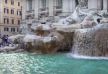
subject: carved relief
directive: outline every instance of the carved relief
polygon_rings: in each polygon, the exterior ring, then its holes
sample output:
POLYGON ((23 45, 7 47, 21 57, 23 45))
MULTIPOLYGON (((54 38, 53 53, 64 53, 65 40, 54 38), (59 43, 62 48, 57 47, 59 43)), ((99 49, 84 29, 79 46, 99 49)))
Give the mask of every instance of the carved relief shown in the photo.
POLYGON ((79 4, 82 8, 88 8, 88 0, 78 0, 79 4))

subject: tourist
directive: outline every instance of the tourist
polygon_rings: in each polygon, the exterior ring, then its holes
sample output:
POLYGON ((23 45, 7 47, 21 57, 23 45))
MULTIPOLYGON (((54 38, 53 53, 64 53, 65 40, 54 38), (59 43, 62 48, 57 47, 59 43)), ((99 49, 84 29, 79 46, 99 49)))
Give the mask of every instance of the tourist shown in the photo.
POLYGON ((8 37, 10 36, 6 35, 5 40, 7 47, 9 45, 9 41, 8 37))
POLYGON ((2 45, 2 39, 0 37, 0 48, 2 45))
POLYGON ((102 19, 100 18, 97 19, 98 25, 102 19))
POLYGON ((3 45, 3 41, 1 33, 0 35, 0 47, 4 46, 3 45))
POLYGON ((3 35, 2 40, 3 46, 7 46, 8 44, 8 35, 3 35))
POLYGON ((2 41, 2 45, 5 46, 5 35, 4 35, 1 37, 2 41))

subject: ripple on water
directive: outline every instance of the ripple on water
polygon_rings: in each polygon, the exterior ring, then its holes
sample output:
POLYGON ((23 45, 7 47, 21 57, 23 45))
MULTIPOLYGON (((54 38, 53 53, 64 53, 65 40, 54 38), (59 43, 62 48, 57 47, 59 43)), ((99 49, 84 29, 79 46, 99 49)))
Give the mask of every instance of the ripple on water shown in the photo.
POLYGON ((108 65, 107 61, 103 60, 89 60, 73 59, 66 56, 68 55, 64 54, 60 54, 46 55, 39 55, 35 54, 23 53, 25 54, 18 53, 15 53, 11 54, 0 54, 0 74, 108 74, 108 69, 107 71, 108 65))

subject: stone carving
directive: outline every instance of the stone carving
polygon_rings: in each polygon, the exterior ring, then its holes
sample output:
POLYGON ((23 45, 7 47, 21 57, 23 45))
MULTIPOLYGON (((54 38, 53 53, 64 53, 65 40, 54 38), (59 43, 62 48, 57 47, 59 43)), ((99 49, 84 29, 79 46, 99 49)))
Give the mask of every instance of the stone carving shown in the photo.
POLYGON ((85 8, 89 7, 88 6, 88 0, 78 0, 79 2, 80 7, 85 8))

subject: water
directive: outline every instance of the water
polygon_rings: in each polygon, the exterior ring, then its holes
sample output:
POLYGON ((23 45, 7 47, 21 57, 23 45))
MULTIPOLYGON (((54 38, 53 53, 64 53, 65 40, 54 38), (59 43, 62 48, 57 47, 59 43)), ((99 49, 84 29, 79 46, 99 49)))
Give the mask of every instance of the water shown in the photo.
POLYGON ((48 55, 41 55, 26 53, 14 53, 12 54, 0 54, 0 74, 108 74, 108 61, 106 60, 88 60, 74 59, 68 56, 66 55, 68 54, 56 54, 50 55, 52 54, 48 55))

